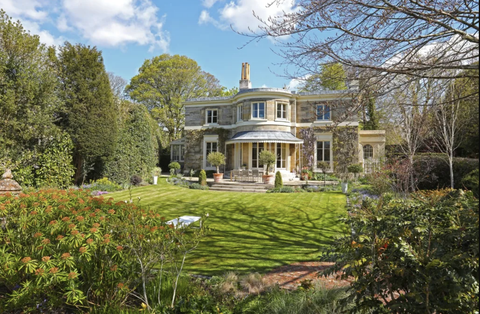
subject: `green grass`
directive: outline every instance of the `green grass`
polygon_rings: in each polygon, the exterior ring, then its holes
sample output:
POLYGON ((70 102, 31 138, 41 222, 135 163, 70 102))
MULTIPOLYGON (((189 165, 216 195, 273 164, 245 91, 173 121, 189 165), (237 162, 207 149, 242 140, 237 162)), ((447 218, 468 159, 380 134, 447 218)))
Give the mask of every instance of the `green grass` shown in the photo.
MULTIPOLYGON (((132 189, 132 197, 135 201, 140 196, 140 205, 155 209, 169 220, 184 215, 195 215, 210 214, 206 224, 210 230, 197 249, 187 257, 186 272, 207 275, 220 275, 227 271, 235 271, 240 273, 257 272, 264 273, 278 266, 300 261, 316 261, 322 247, 334 241, 335 237, 348 230, 337 218, 346 214, 345 197, 341 192, 268 194, 192 190, 169 185, 164 179, 159 179, 159 184, 132 189)), ((126 200, 130 198, 128 190, 105 195, 112 196, 116 200, 126 200)))

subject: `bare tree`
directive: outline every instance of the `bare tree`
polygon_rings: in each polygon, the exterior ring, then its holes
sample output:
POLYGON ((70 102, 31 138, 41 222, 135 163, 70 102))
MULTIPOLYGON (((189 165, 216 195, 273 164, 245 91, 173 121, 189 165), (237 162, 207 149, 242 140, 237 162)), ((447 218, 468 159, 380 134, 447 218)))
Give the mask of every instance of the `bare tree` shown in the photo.
MULTIPOLYGON (((300 0, 293 12, 263 20, 257 17, 263 23, 259 31, 246 34, 256 40, 268 37, 278 38, 279 54, 284 57, 285 63, 295 66, 296 72, 289 75, 295 77, 304 77, 318 67, 320 63, 338 62, 354 70, 353 76, 362 78, 366 85, 375 86, 379 84, 390 87, 379 91, 385 93, 394 88, 409 85, 410 81, 419 78, 430 78, 450 80, 459 76, 472 75, 478 77, 478 72, 460 73, 460 70, 478 69, 479 48, 478 1, 448 0, 408 0, 300 0), (457 70, 453 74, 431 70, 444 70, 457 70), (397 75, 408 76, 409 80, 398 80, 397 75), (418 58, 419 54, 426 58, 418 58)), ((276 5, 287 0, 273 0, 269 5, 276 5)))
POLYGON ((121 100, 126 99, 125 89, 128 83, 126 80, 121 77, 116 75, 112 72, 107 72, 109 79, 110 84, 112 91, 113 94, 116 100, 121 100))

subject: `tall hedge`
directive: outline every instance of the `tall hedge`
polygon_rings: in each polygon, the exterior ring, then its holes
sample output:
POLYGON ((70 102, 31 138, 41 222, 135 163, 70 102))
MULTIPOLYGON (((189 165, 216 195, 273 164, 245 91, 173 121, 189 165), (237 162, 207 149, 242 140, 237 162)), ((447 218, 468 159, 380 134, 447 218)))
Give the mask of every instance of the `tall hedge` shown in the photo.
POLYGON ((133 175, 138 175, 144 178, 148 178, 152 169, 156 166, 158 158, 159 147, 158 142, 158 126, 151 117, 147 109, 143 106, 124 101, 121 105, 123 114, 119 120, 119 132, 116 141, 116 147, 113 154, 106 163, 105 167, 104 176, 117 183, 127 183, 133 175))
MULTIPOLYGON (((430 189, 445 188, 450 186, 450 181, 449 168, 446 155, 441 154, 420 154, 415 156, 414 165, 415 171, 418 177, 418 189, 430 189)), ((453 162, 454 180, 456 189, 461 189, 465 188, 462 183, 462 179, 468 174, 474 170, 479 168, 479 159, 461 158, 454 158, 453 162)))

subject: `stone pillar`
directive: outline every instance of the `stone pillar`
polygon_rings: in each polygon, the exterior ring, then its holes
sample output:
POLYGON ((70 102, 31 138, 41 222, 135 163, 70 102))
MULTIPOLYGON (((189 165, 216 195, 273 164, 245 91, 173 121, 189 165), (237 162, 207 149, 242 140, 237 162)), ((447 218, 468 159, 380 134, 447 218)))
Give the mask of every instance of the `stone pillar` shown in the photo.
POLYGON ((20 185, 14 180, 13 181, 13 176, 10 169, 7 169, 3 175, 1 180, 0 181, 0 195, 9 193, 13 194, 17 194, 21 192, 22 189, 20 185))

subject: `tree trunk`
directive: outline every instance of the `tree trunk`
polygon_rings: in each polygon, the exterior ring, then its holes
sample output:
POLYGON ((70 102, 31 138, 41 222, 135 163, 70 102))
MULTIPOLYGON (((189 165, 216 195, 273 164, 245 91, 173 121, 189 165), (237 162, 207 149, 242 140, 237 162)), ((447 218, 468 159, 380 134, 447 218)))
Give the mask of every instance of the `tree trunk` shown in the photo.
POLYGON ((454 180, 453 163, 453 157, 451 156, 449 156, 449 164, 450 176, 451 188, 454 189, 454 180))
POLYGON ((74 176, 74 183, 79 186, 80 185, 83 183, 82 180, 82 174, 83 158, 77 154, 76 158, 74 159, 76 160, 75 164, 76 168, 74 176))

